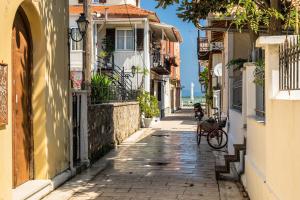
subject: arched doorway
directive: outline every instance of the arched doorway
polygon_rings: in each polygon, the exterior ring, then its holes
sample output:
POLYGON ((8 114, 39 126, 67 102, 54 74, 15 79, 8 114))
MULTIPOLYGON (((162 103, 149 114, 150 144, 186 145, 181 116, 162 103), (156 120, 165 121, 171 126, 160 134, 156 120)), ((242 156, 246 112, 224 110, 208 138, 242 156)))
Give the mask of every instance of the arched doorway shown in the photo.
POLYGON ((13 186, 16 187, 24 183, 33 178, 33 146, 32 123, 32 101, 31 103, 32 85, 31 71, 32 65, 32 41, 29 23, 25 13, 21 7, 19 7, 14 20, 12 32, 12 62, 13 66, 12 71, 12 111, 13 133, 13 186))

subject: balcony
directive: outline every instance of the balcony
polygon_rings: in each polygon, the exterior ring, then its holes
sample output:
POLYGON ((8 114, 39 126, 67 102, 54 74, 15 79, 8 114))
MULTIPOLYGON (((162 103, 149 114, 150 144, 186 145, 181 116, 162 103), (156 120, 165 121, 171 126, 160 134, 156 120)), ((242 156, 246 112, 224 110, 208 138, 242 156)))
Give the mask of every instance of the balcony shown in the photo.
POLYGON ((158 50, 152 50, 151 57, 151 70, 160 75, 168 75, 170 74, 170 70, 171 62, 172 58, 164 54, 160 54, 162 53, 158 50))
POLYGON ((198 60, 208 60, 209 58, 210 47, 208 38, 206 37, 198 37, 197 41, 198 43, 198 60))

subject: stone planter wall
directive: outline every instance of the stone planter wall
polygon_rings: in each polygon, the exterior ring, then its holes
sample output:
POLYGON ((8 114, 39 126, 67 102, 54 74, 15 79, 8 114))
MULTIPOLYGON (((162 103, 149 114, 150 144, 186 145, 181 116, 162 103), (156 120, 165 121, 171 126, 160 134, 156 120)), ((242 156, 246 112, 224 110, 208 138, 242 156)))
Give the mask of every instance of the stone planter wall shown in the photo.
POLYGON ((111 103, 95 105, 90 105, 88 108, 88 122, 89 144, 89 156, 92 162, 97 160, 107 152, 119 144, 125 139, 135 132, 140 128, 140 112, 138 102, 123 102, 121 103, 111 103))

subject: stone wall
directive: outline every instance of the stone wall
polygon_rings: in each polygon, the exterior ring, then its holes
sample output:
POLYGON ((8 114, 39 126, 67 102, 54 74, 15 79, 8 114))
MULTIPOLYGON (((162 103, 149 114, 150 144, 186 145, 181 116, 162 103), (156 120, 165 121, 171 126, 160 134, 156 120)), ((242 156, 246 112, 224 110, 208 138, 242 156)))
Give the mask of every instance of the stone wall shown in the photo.
POLYGON ((120 143, 140 128, 140 112, 138 102, 124 102, 120 103, 111 103, 95 105, 89 105, 88 110, 88 116, 89 150, 89 156, 92 162, 96 160, 120 143))

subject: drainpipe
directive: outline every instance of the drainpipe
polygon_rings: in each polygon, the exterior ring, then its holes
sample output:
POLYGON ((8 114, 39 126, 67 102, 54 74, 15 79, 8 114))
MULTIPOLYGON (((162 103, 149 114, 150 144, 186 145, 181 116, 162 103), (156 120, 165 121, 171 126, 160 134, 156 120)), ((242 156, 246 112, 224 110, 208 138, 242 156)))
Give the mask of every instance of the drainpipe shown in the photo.
POLYGON ((105 23, 108 19, 108 8, 105 8, 105 23))
POLYGON ((150 92, 150 62, 149 45, 149 24, 148 19, 144 19, 144 62, 145 66, 144 66, 148 71, 149 73, 145 77, 144 87, 145 91, 150 92))

